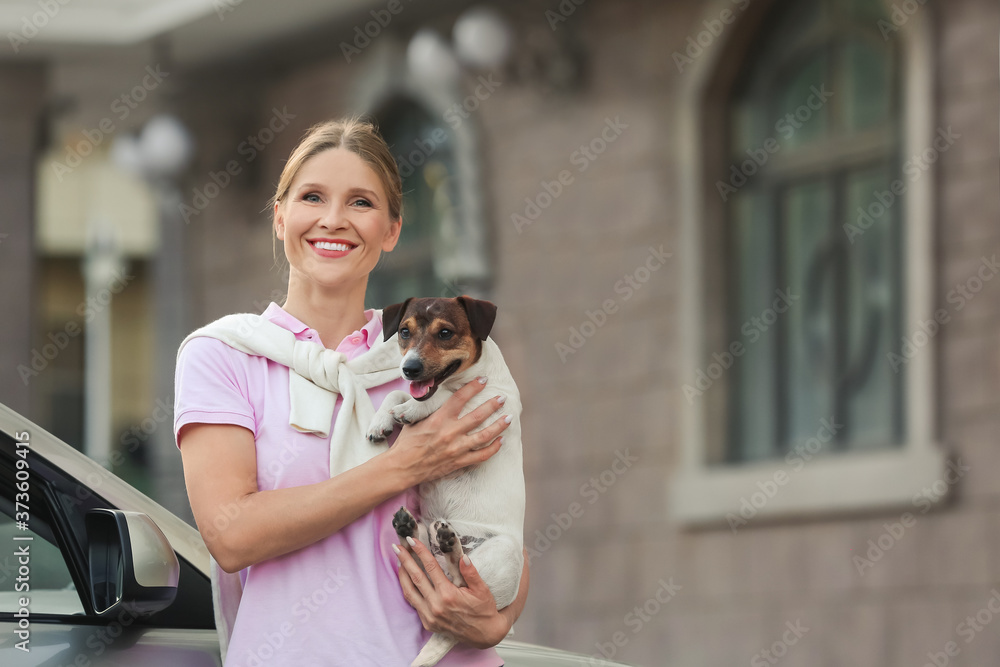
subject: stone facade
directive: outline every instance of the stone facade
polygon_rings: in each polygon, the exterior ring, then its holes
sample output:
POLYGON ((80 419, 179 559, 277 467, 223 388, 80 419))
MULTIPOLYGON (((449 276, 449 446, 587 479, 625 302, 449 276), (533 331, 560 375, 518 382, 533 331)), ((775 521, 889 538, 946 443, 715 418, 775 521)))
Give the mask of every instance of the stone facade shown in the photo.
MULTIPOLYGON (((506 79, 469 119, 479 128, 495 260, 492 299, 501 306, 495 335, 522 389, 528 494, 527 543, 533 547, 531 600, 517 628, 517 638, 591 654, 604 652, 643 665, 706 665, 769 664, 764 649, 783 665, 921 665, 953 640, 961 651, 950 664, 983 665, 1000 650, 994 631, 978 632, 967 645, 960 622, 985 607, 1000 579, 994 462, 1000 463, 995 440, 1000 416, 1000 304, 997 283, 991 283, 936 337, 940 439, 971 468, 945 508, 918 517, 881 559, 861 576, 851 560, 902 516, 898 511, 754 525, 735 534, 724 528, 687 531, 670 520, 666 488, 677 460, 680 389, 676 352, 679 333, 678 174, 685 168, 676 151, 676 103, 681 77, 670 55, 701 29, 698 2, 588 2, 556 25, 555 35, 583 44, 585 71, 580 89, 557 95, 530 80, 506 79), (574 179, 529 226, 511 222, 561 171, 569 169, 574 179), (557 348, 609 298, 618 306, 582 347, 561 359, 557 348), (674 254, 626 299, 614 287, 659 247, 674 254), (609 118, 625 128, 583 172, 570 156, 601 133, 609 118)), ((967 137, 944 155, 936 173, 937 302, 1000 245, 997 148, 998 88, 996 42, 1000 10, 988 0, 959 0, 934 6, 938 121, 967 137)), ((331 54, 259 82, 257 109, 237 133, 202 115, 197 122, 229 137, 204 137, 219 153, 203 153, 204 170, 220 164, 244 133, 263 126, 275 105, 296 114, 294 122, 264 153, 256 183, 226 192, 197 223, 204 321, 283 284, 272 266, 267 217, 258 213, 291 145, 310 123, 353 110, 345 91, 365 65, 331 54), (237 249, 222 256, 211 250, 220 238, 236 239, 237 249)), ((545 21, 545 7, 522 3, 504 6, 523 36, 545 21)), ((215 118, 228 118, 226 109, 213 108, 215 118)))
MULTIPOLYGON (((681 277, 678 252, 679 180, 685 166, 677 148, 677 103, 682 77, 671 56, 703 28, 703 3, 590 0, 581 5, 514 1, 503 6, 518 35, 549 48, 580 52, 581 84, 567 92, 553 92, 539 76, 509 73, 469 118, 478 136, 493 262, 492 300, 501 306, 495 335, 522 391, 525 464, 528 498, 526 541, 532 548, 531 595, 515 638, 646 665, 921 666, 956 642, 949 665, 987 665, 1000 653, 1000 634, 991 626, 970 633, 971 624, 995 618, 987 603, 1000 587, 1000 448, 1000 281, 990 282, 932 341, 939 379, 935 392, 940 440, 969 468, 943 507, 917 517, 863 576, 851 560, 888 530, 899 534, 900 511, 753 524, 735 534, 725 528, 686 529, 670 519, 668 484, 679 458, 681 387, 678 353, 681 277), (566 169, 573 178, 532 223, 520 227, 511 220, 566 169), (557 348, 610 300, 613 306, 581 347, 561 357, 557 348), (661 247, 669 254, 628 297, 615 287, 661 247), (611 126, 619 128, 602 153, 580 170, 572 154, 611 126), (545 11, 576 7, 551 29, 545 11)), ((423 21, 449 27, 458 10, 447 4, 437 12, 409 11, 356 60, 347 64, 333 37, 314 49, 281 48, 233 66, 179 72, 178 111, 196 132, 199 152, 181 187, 186 203, 230 160, 239 160, 243 171, 186 225, 192 327, 231 311, 261 309, 284 293, 284 273, 273 257, 268 214, 262 210, 291 147, 311 123, 356 111, 356 93, 376 59, 423 21), (251 163, 238 151, 243 138, 267 126, 277 107, 294 116, 251 163)), ((1000 9, 993 0, 947 0, 920 8, 934 14, 935 119, 963 136, 920 186, 936 188, 935 300, 938 304, 1000 247, 998 34, 1000 9)), ((174 474, 160 491, 162 503, 180 508, 185 500, 174 474)))

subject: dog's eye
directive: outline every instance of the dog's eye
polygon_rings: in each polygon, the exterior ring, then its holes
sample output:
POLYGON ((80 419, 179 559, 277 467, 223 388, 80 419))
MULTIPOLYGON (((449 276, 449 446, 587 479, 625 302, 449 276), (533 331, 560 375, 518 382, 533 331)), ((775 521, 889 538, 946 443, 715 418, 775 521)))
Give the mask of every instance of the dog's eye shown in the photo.
POLYGON ((451 338, 453 334, 452 330, 445 329, 439 330, 439 337, 446 340, 451 338))
POLYGON ((409 331, 407 327, 404 327, 399 330, 399 337, 405 339, 409 338, 409 331))

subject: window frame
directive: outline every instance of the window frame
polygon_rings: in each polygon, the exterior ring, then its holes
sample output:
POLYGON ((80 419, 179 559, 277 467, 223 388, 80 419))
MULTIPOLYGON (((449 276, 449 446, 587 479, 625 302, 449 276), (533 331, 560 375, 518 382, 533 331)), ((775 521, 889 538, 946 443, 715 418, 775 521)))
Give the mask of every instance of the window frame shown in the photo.
MULTIPOLYGON (((680 459, 670 484, 669 507, 673 519, 688 526, 726 524, 727 517, 740 516, 740 505, 772 481, 775 490, 759 507, 754 503, 753 521, 912 508, 914 496, 943 477, 948 456, 937 441, 934 345, 909 360, 903 377, 904 435, 902 446, 889 450, 835 452, 791 466, 786 458, 750 463, 719 463, 726 443, 725 431, 710 433, 713 424, 725 419, 725 407, 702 396, 690 401, 679 391, 680 459)), ((720 282, 708 273, 713 243, 709 229, 719 229, 725 215, 715 196, 711 155, 725 155, 725 139, 713 132, 712 104, 718 105, 727 84, 720 82, 719 69, 740 58, 732 53, 746 47, 773 3, 756 3, 723 30, 714 43, 682 71, 676 112, 680 182, 681 311, 679 384, 689 382, 716 348, 712 343, 725 328, 724 300, 706 301, 720 282)), ((933 164, 917 184, 908 187, 903 200, 903 295, 901 325, 904 335, 917 329, 919 322, 933 319, 935 296, 935 270, 933 246, 936 170, 933 164)), ((929 6, 922 7, 889 39, 900 39, 901 155, 910 155, 931 145, 935 135, 934 45, 929 6)), ((731 0, 715 0, 706 7, 702 19, 710 21, 734 6, 731 0)), ((934 497, 939 504, 946 496, 934 497)))

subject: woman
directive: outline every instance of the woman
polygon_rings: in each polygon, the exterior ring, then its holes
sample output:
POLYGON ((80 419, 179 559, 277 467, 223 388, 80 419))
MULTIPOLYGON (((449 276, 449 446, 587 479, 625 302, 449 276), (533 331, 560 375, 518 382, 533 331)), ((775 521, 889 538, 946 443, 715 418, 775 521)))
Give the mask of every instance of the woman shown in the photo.
MULTIPOLYGON (((391 516, 401 506, 416 507, 415 486, 491 457, 502 445, 503 418, 474 435, 469 434, 503 405, 499 396, 459 419, 460 409, 484 385, 474 380, 459 390, 432 416, 389 437, 390 448, 361 464, 331 476, 329 439, 289 427, 289 368, 264 357, 243 353, 214 338, 200 336, 182 345, 177 362, 175 431, 194 517, 213 557, 225 572, 240 572, 243 591, 226 655, 226 665, 328 665, 393 667, 408 665, 432 632, 450 632, 462 641, 440 664, 494 667, 502 663, 493 648, 508 632, 524 605, 528 589, 527 561, 516 601, 501 611, 470 562, 461 564, 469 588, 456 588, 445 577, 425 546, 415 547, 427 574, 405 550, 395 550, 391 516)), ((390 151, 371 124, 352 120, 315 125, 305 136, 287 161, 272 203, 275 236, 283 241, 290 271, 286 304, 271 304, 262 316, 305 340, 339 351, 350 360, 364 353, 382 333, 379 312, 363 309, 367 281, 382 252, 394 249, 402 226, 400 177, 390 151)), ((400 378, 367 391, 376 409, 391 390, 407 388, 400 378)))

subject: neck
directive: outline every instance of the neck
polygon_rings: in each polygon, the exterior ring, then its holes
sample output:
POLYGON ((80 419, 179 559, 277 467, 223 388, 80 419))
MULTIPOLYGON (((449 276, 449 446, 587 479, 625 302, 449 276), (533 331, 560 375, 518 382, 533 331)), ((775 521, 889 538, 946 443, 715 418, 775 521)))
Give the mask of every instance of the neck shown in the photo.
POLYGON ((367 278, 345 289, 343 286, 327 287, 303 280, 293 270, 289 277, 288 298, 282 307, 287 312, 318 332, 323 345, 330 349, 335 349, 344 338, 367 324, 364 312, 364 300, 367 278))

